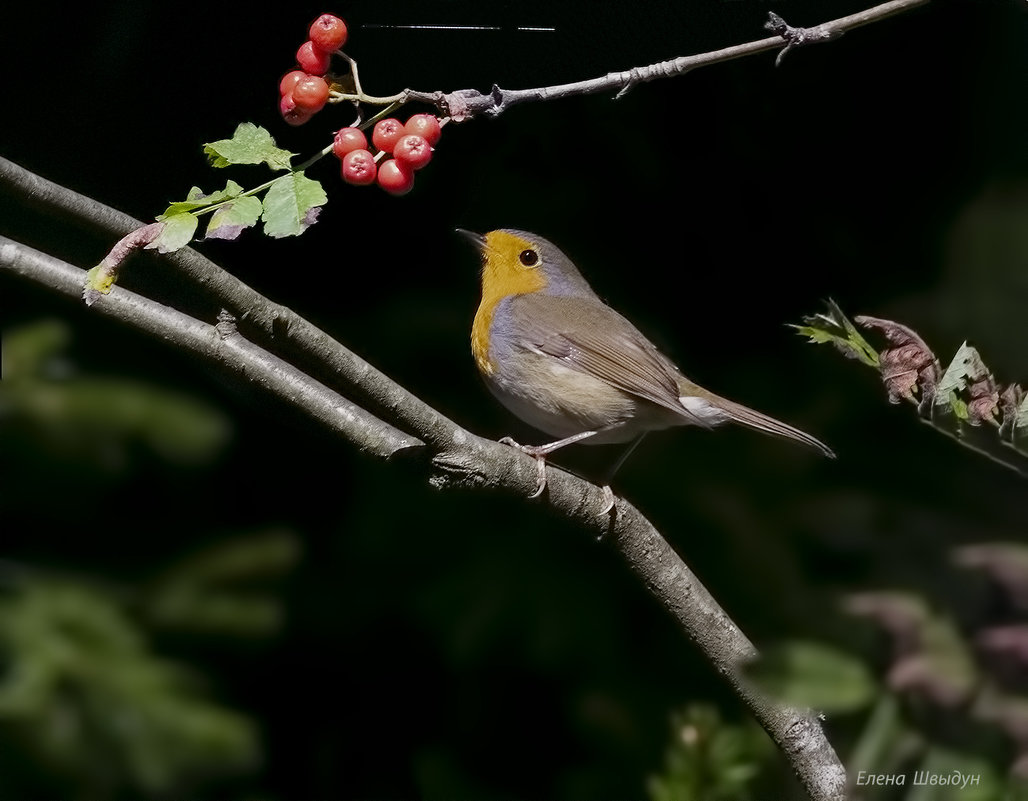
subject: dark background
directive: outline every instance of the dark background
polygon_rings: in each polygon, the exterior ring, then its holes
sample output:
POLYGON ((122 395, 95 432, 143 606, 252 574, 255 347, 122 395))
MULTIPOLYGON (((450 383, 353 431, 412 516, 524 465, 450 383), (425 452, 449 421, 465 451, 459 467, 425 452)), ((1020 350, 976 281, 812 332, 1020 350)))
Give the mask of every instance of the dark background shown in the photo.
MULTIPOLYGON (((452 229, 527 228, 560 243, 604 298, 638 323, 698 383, 811 431, 838 451, 836 463, 752 433, 679 431, 652 437, 624 468, 616 486, 662 530, 745 632, 761 643, 798 635, 847 642, 832 601, 840 592, 875 587, 946 588, 945 546, 1023 531, 1023 482, 917 423, 910 409, 890 407, 874 374, 826 348, 808 347, 788 327, 832 297, 848 312, 900 319, 921 333, 945 363, 965 338, 1005 380, 1028 376, 1026 281, 1028 5, 1012 0, 941 2, 789 54, 778 69, 771 53, 636 87, 619 101, 604 95, 517 107, 499 118, 447 126, 432 163, 404 199, 341 184, 332 158, 310 169, 331 198, 318 223, 300 239, 270 240, 251 230, 238 241, 202 243, 199 249, 261 292, 304 315, 447 415, 479 434, 535 440, 483 390, 470 357, 467 338, 477 299, 477 260, 452 229)), ((288 616, 278 635, 255 644, 184 638, 154 644, 208 674, 219 698, 256 719, 264 743, 264 762, 223 792, 274 798, 641 798, 646 775, 660 768, 670 710, 690 700, 712 700, 730 717, 743 716, 715 675, 606 546, 583 539, 534 505, 486 496, 442 496, 402 470, 372 461, 255 394, 64 299, 0 274, 0 321, 5 331, 46 315, 66 321, 74 335, 66 358, 82 373, 129 377, 203 398, 231 419, 232 439, 215 460, 198 467, 169 466, 144 449, 113 474, 8 448, 0 504, 5 559, 133 581, 193 548, 270 523, 293 531, 304 555, 283 590, 288 616), (95 514, 80 513, 101 485, 105 501, 95 514)), ((769 9, 796 25, 811 25, 862 9, 866 3, 695 0, 687 3, 351 3, 341 9, 298 3, 264 7, 118 2, 6 11, 2 41, 6 83, 0 154, 44 176, 147 221, 196 184, 210 192, 231 176, 247 186, 266 179, 255 167, 219 175, 205 165, 201 147, 247 120, 266 126, 283 146, 306 157, 351 119, 344 108, 327 109, 299 130, 278 120, 274 92, 312 18, 326 10, 342 14, 367 92, 558 84, 760 38, 769 9), (426 24, 501 25, 501 31, 429 31, 364 26, 426 24), (515 26, 553 26, 554 32, 516 31, 515 26)), ((98 262, 111 242, 0 199, 0 232, 86 267, 98 262)), ((152 261, 126 273, 123 284, 181 306, 195 290, 152 261)), ((566 461, 593 475, 614 455, 587 448, 566 461)), ((845 758, 847 728, 829 729, 845 758)))

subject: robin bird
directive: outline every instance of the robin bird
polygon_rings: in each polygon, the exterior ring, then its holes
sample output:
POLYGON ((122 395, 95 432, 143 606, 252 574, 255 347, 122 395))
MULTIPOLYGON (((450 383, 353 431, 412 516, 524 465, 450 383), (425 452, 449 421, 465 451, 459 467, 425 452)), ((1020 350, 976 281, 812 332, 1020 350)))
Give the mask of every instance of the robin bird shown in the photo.
POLYGON ((614 508, 609 479, 645 433, 685 424, 711 428, 730 422, 796 441, 833 458, 835 453, 813 436, 759 412, 715 394, 690 381, 636 327, 597 296, 568 257, 552 243, 536 234, 514 229, 495 230, 484 235, 456 229, 476 246, 482 257, 482 298, 472 326, 471 343, 475 362, 489 389, 507 409, 531 426, 558 439, 545 445, 523 446, 506 437, 502 440, 537 459, 538 483, 533 497, 538 497, 546 487, 545 458, 555 450, 577 442, 592 444, 633 443, 612 468, 603 489, 607 503, 601 515, 614 508))

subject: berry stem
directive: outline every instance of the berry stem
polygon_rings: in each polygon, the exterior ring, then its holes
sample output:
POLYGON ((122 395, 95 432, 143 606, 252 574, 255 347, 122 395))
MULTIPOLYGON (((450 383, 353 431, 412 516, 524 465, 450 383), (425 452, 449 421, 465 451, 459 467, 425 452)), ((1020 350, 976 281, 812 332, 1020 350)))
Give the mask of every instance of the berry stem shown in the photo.
MULTIPOLYGON (((367 120, 354 125, 362 131, 372 127, 378 121, 404 105, 402 101, 396 100, 367 120)), ((322 158, 333 152, 333 147, 331 143, 324 148, 299 165, 292 169, 293 172, 304 171, 322 158)), ((242 194, 247 195, 266 189, 271 182, 266 184, 242 194)))
POLYGON ((332 93, 332 99, 336 102, 348 101, 366 103, 372 105, 379 105, 402 104, 407 98, 407 92, 401 92, 391 96, 373 96, 365 94, 361 85, 358 72, 357 62, 341 50, 337 50, 334 54, 345 60, 350 65, 350 72, 353 79, 355 91, 354 93, 332 93))
POLYGON ((388 116, 400 108, 405 104, 405 99, 401 96, 397 96, 397 98, 390 101, 389 105, 379 111, 367 120, 362 123, 358 126, 361 130, 365 130, 374 126, 379 120, 388 116))

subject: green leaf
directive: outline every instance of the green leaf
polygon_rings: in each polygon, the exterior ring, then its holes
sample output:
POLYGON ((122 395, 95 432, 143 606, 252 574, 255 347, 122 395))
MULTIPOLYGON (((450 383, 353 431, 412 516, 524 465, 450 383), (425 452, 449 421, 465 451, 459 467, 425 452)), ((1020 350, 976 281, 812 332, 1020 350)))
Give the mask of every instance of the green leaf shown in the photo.
POLYGON ((188 212, 182 212, 171 215, 164 216, 163 223, 164 227, 160 234, 149 244, 145 245, 145 249, 155 249, 160 253, 167 253, 175 251, 187 245, 192 239, 197 227, 198 221, 194 215, 188 212))
POLYGON ((279 148, 267 130, 252 123, 241 123, 236 129, 231 139, 226 139, 208 143, 204 147, 204 152, 210 159, 213 166, 221 168, 233 164, 258 164, 264 162, 274 170, 290 169, 290 160, 294 154, 279 148))
POLYGON ((977 351, 965 341, 958 350, 942 377, 938 385, 938 395, 945 395, 951 392, 957 392, 966 389, 968 379, 971 375, 971 366, 980 361, 977 351))
POLYGON ((276 238, 299 235, 315 222, 320 207, 327 201, 327 197, 320 183, 308 178, 301 172, 293 172, 278 179, 272 184, 265 197, 263 205, 264 230, 267 235, 276 238))
POLYGON ((879 367, 878 352, 867 342, 854 325, 845 315, 834 301, 827 300, 828 312, 804 317, 804 325, 791 325, 800 335, 807 336, 811 342, 820 344, 825 343, 833 344, 848 357, 857 359, 867 365, 874 367, 879 367))
POLYGON ((242 197, 214 211, 206 232, 206 239, 236 239, 243 230, 256 224, 262 212, 263 208, 261 201, 254 197, 242 197))
POLYGON ((190 190, 185 201, 174 202, 168 206, 164 213, 156 218, 159 221, 163 221, 168 217, 202 208, 226 201, 239 196, 243 191, 243 187, 234 181, 228 180, 225 189, 216 191, 208 195, 203 193, 201 189, 194 186, 190 190))
POLYGON ((960 420, 968 420, 969 412, 967 402, 958 394, 967 390, 969 384, 979 380, 982 374, 987 372, 976 349, 968 345, 965 341, 958 350, 939 382, 936 398, 936 406, 949 410, 960 420))
POLYGON ((163 221, 170 217, 183 213, 187 213, 210 204, 206 201, 202 200, 186 200, 169 204, 163 213, 155 218, 158 221, 163 221))
POLYGON ((876 685, 867 667, 858 659, 842 651, 815 642, 791 641, 771 648, 763 652, 761 659, 748 669, 747 675, 770 695, 784 702, 825 711, 848 712, 865 707, 874 700, 876 685))

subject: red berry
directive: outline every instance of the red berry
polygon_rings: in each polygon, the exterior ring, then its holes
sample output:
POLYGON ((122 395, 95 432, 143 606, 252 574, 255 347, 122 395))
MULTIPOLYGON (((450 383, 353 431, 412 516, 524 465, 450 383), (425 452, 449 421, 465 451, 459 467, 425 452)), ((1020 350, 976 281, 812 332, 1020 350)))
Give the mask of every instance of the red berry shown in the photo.
POLYGON ((367 150, 367 140, 365 134, 357 128, 348 127, 343 128, 336 132, 333 143, 333 151, 336 156, 341 159, 350 152, 360 149, 367 150))
POLYGON ((391 158, 381 163, 378 169, 377 182, 388 193, 398 196, 406 194, 412 189, 414 181, 414 171, 405 163, 391 158))
POLYGON ((309 120, 314 113, 300 108, 296 104, 291 95, 283 95, 280 99, 279 107, 281 115, 288 124, 295 126, 301 125, 309 120))
POLYGON ((297 62, 302 70, 312 75, 324 75, 328 70, 331 61, 330 54, 326 53, 315 48, 312 42, 308 40, 298 50, 296 56, 297 62))
POLYGON ((377 167, 372 154, 367 149, 357 149, 348 153, 343 157, 341 167, 341 175, 344 181, 350 184, 362 186, 374 183, 376 179, 377 167))
POLYGON ((416 114, 409 118, 404 127, 406 133, 422 136, 427 141, 430 146, 434 147, 440 139, 442 130, 438 120, 433 114, 416 114))
POLYGON ((408 134, 400 138, 393 150, 394 159, 405 163, 414 170, 418 170, 427 165, 432 157, 432 150, 428 142, 424 137, 414 134, 408 134))
POLYGON ((341 48, 347 38, 347 30, 344 20, 329 14, 323 14, 311 24, 309 31, 309 37, 315 49, 327 53, 331 53, 341 48))
POLYGON ((329 95, 329 86, 323 78, 311 75, 306 75, 298 80, 292 91, 292 97, 298 109, 314 113, 321 110, 326 103, 329 95))
POLYGON ((404 129, 402 124, 394 118, 386 118, 378 122, 374 127, 372 137, 373 144, 380 150, 387 152, 391 152, 395 144, 404 134, 404 129))
POLYGON ((286 74, 280 81, 280 95, 291 95, 293 89, 298 81, 307 75, 301 70, 293 70, 286 74))

